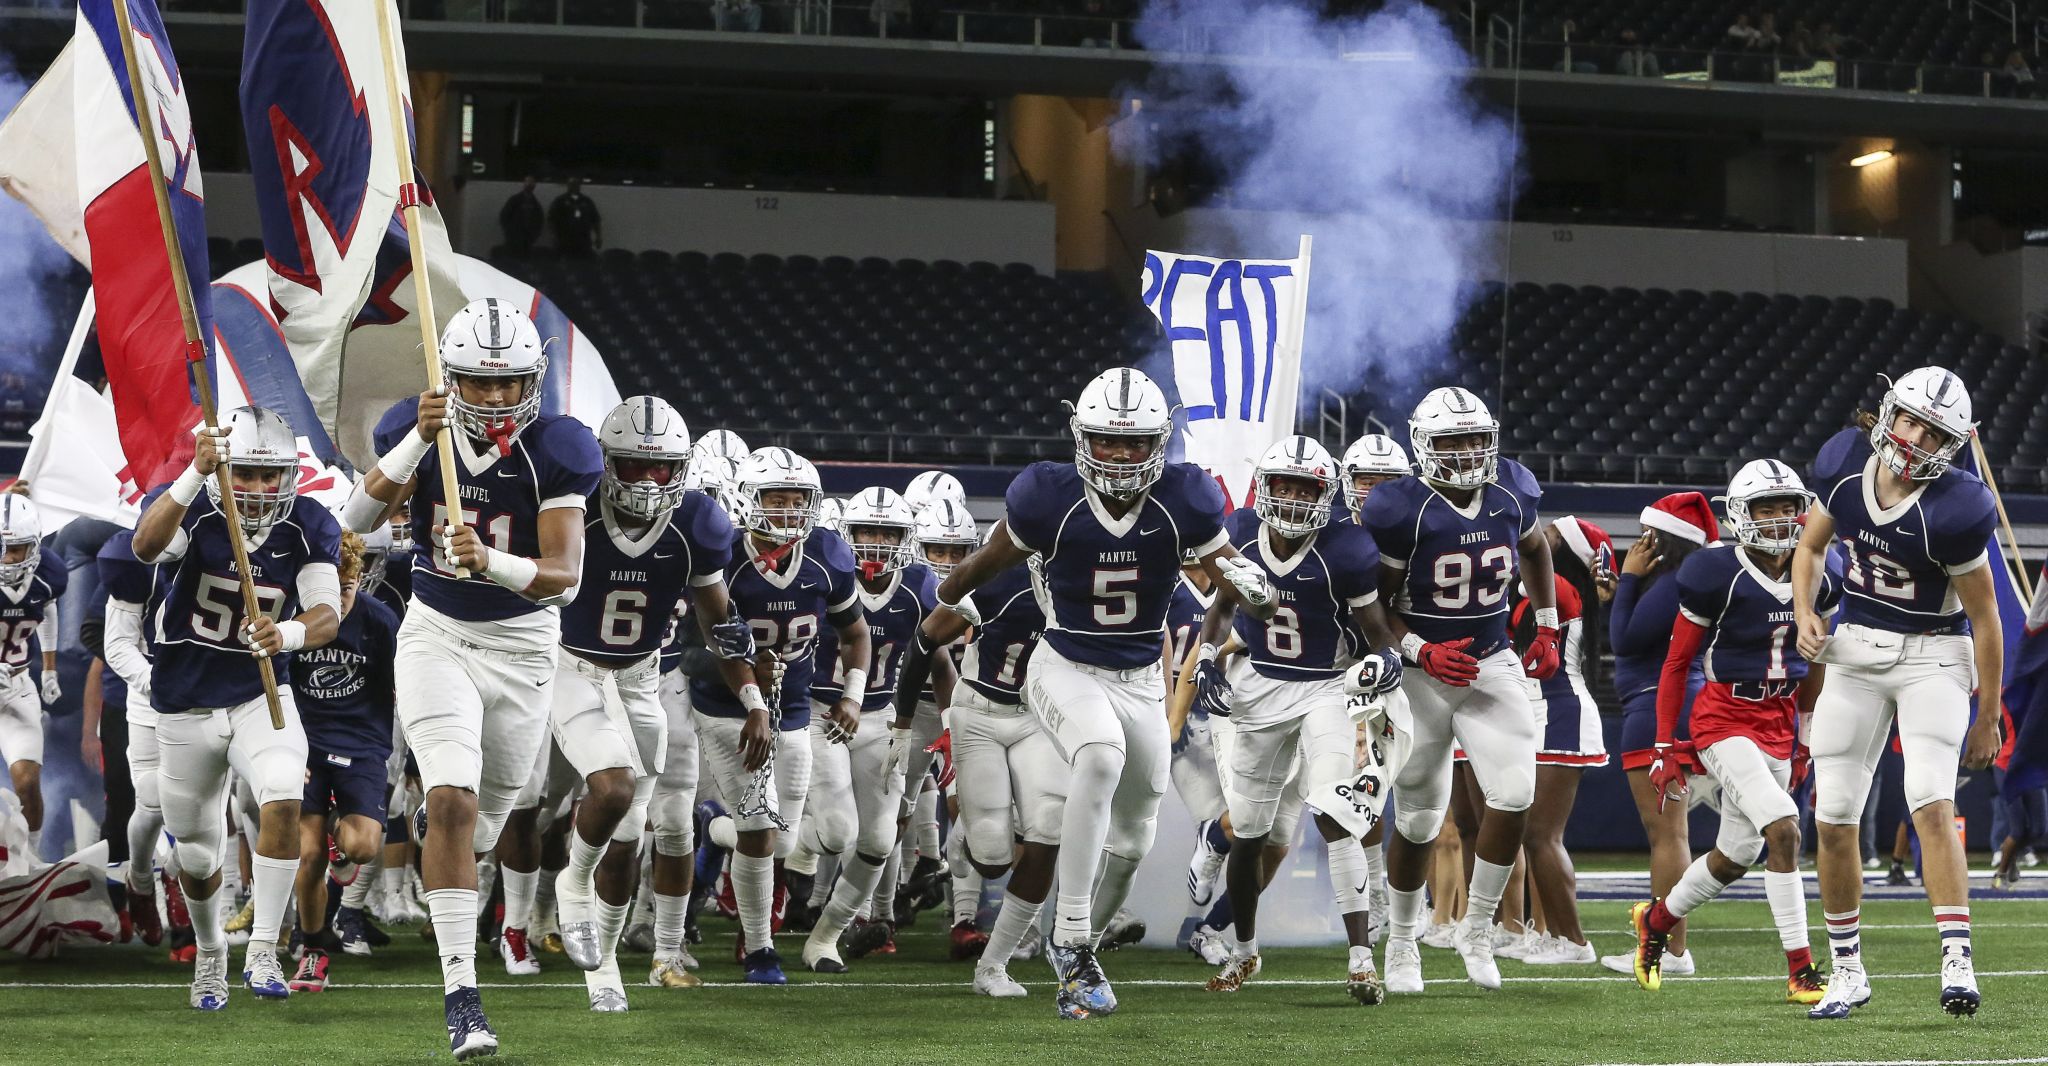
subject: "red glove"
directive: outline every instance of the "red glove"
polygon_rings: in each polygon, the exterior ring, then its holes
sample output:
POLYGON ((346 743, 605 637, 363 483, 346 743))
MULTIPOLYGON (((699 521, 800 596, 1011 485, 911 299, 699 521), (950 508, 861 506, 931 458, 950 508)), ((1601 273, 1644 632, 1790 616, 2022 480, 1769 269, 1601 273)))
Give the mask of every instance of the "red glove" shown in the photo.
POLYGON ((1454 687, 1465 687, 1479 676, 1478 661, 1463 650, 1472 643, 1472 638, 1462 638, 1454 641, 1423 644, 1417 655, 1418 663, 1428 675, 1445 684, 1454 687))
POLYGON ((1560 668, 1560 635, 1556 628, 1538 627, 1534 638, 1522 659, 1523 668, 1527 676, 1540 680, 1551 678, 1560 668))
POLYGON ((1796 744, 1792 757, 1788 792, 1796 793, 1811 775, 1811 757, 1809 749, 1804 744, 1796 744))
POLYGON ((1691 753, 1691 743, 1660 743, 1656 745, 1656 757, 1649 769, 1649 782, 1658 792, 1660 814, 1669 799, 1685 796, 1689 790, 1687 783, 1688 773, 1685 760, 1691 753))
POLYGON ((951 746, 950 728, 942 731, 939 735, 925 750, 938 756, 938 766, 937 783, 941 789, 953 783, 955 768, 951 746))

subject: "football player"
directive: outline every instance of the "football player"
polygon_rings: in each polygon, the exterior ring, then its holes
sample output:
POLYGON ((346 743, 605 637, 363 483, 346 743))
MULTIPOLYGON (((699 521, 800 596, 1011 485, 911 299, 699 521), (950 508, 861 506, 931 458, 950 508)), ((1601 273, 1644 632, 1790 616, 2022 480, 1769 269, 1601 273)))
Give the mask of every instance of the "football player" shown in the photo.
POLYGON ((949 501, 964 512, 967 502, 964 488, 954 476, 943 471, 931 470, 914 476, 902 494, 903 498, 915 514, 921 515, 943 501, 949 501))
MULTIPOLYGON (((1224 826, 1225 800, 1213 745, 1211 711, 1195 699, 1171 739, 1170 778, 1175 791, 1195 823, 1196 843, 1189 864, 1188 888, 1190 908, 1189 922, 1199 928, 1200 917, 1215 903, 1217 885, 1231 847, 1231 838, 1224 826)), ((1181 584, 1173 592, 1166 620, 1168 640, 1164 670, 1169 682, 1169 692, 1179 692, 1183 683, 1182 671, 1190 652, 1199 648, 1202 622, 1215 597, 1205 571, 1198 566, 1183 568, 1181 584)), ((1193 929, 1183 929, 1181 940, 1190 940, 1193 929)), ((1169 717, 1169 732, 1173 732, 1175 724, 1169 717)))
POLYGON ((153 594, 155 570, 134 558, 131 530, 120 530, 103 543, 97 557, 100 578, 107 591, 103 640, 106 662, 125 683, 127 691, 127 762, 137 801, 126 827, 130 858, 126 873, 127 909, 146 945, 160 944, 163 932, 156 902, 152 859, 163 828, 159 786, 160 751, 156 733, 157 715, 150 703, 151 657, 145 615, 153 594))
POLYGON ((0 757, 7 760, 11 782, 30 830, 31 852, 35 851, 44 819, 40 775, 43 754, 43 709, 62 695, 56 666, 59 626, 57 601, 68 587, 68 571, 56 553, 40 545, 43 535, 38 509, 25 494, 8 493, 0 497, 0 673, 5 679, 0 695, 0 757), (31 637, 40 645, 40 683, 29 677, 31 637))
MULTIPOLYGON (((393 741, 393 665, 399 621, 396 614, 362 589, 368 537, 349 531, 341 535, 339 620, 334 638, 324 646, 294 655, 291 682, 309 747, 299 820, 300 862, 296 889, 299 929, 305 948, 290 986, 295 993, 325 990, 334 950, 366 955, 372 947, 361 909, 344 906, 336 909, 332 931, 327 929, 330 834, 340 860, 357 868, 355 878, 368 877, 367 866, 382 846, 389 787, 387 768, 393 741)), ((389 533, 381 529, 370 534, 382 541, 389 533)))
POLYGON ((963 504, 950 499, 942 499, 916 512, 915 547, 920 559, 941 581, 980 544, 976 522, 963 504))
MULTIPOLYGON (((1790 467, 1766 458, 1748 463, 1730 480, 1725 509, 1738 546, 1714 545, 1691 555, 1677 574, 1680 608, 1658 693, 1657 761, 1650 768, 1651 783, 1663 796, 1686 791, 1687 762, 1673 757, 1687 671, 1702 652, 1707 681, 1692 705, 1691 740, 1699 765, 1719 783, 1721 821, 1715 848, 1689 866, 1669 895, 1632 907, 1631 917, 1637 936, 1635 975, 1643 988, 1660 988, 1663 946, 1676 922, 1742 877, 1761 855, 1766 861, 1765 890, 1788 963, 1787 1002, 1819 1003, 1825 984, 1811 960, 1804 885, 1799 873, 1799 806, 1790 794, 1806 774, 1799 742, 1801 722, 1821 688, 1823 667, 1811 667, 1794 645, 1790 559, 1813 496, 1790 467)), ((1841 595, 1840 572, 1822 575, 1816 608, 1831 615, 1841 595)))
POLYGON ((1953 829, 1957 762, 1976 770, 1989 765, 2000 745, 2002 637, 1988 550, 1997 515, 1991 495, 1977 475, 1951 466, 1975 433, 1970 395, 1956 375, 1941 367, 1923 367, 1891 383, 1869 432, 1846 428, 1824 445, 1814 467, 1815 501, 1793 559, 1793 597, 1800 655, 1830 667, 1811 723, 1819 881, 1834 961, 1826 996, 1809 1014, 1818 1019, 1842 1019, 1872 994, 1860 951, 1859 820, 1888 731, 1895 723, 1903 756, 1906 803, 1920 838, 1923 878, 1942 946, 1939 1003, 1952 1016, 1974 1015, 1981 1002, 1973 971, 1965 853, 1953 829), (1832 637, 1817 605, 1830 546, 1837 538, 1848 547, 1843 615, 1832 637), (1976 689, 1977 713, 1971 718, 1971 689, 1976 689))
POLYGON ((1374 487, 1391 480, 1412 474, 1413 470, 1406 454, 1394 439, 1382 434, 1368 434, 1355 441, 1345 452, 1341 461, 1343 473, 1343 491, 1346 507, 1339 520, 1356 521, 1365 501, 1374 487))
POLYGON ((1559 668, 1559 633, 1549 548, 1535 509, 1541 490, 1527 469, 1498 455, 1499 425, 1479 398, 1459 387, 1434 389, 1410 417, 1410 436, 1419 474, 1378 485, 1365 501, 1360 518, 1381 551, 1380 594, 1394 605, 1387 618, 1409 665, 1400 682, 1413 720, 1413 750, 1394 783, 1395 835, 1389 846, 1390 930, 1386 952, 1386 990, 1402 994, 1423 991, 1416 937, 1431 844, 1439 833, 1449 797, 1453 737, 1464 750, 1486 801, 1468 891, 1467 913, 1454 939, 1470 980, 1486 989, 1501 987, 1491 936, 1494 916, 1516 860, 1533 795, 1538 732, 1524 677, 1547 678, 1559 668), (1508 598, 1518 572, 1534 603, 1535 635, 1519 663, 1507 637, 1508 598))
POLYGON ((810 786, 812 754, 808 736, 816 646, 822 625, 836 630, 841 694, 826 716, 836 742, 849 743, 859 731, 872 654, 852 552, 838 534, 815 527, 821 492, 816 467, 787 448, 763 448, 741 464, 738 490, 746 511, 745 528, 737 534, 726 573, 731 599, 755 636, 755 679, 735 693, 730 686, 693 676, 690 687, 701 751, 720 794, 728 799, 737 836, 729 870, 742 927, 743 962, 749 983, 782 984, 787 981, 772 940, 775 861, 794 852, 810 786))
MULTIPOLYGON (((1230 716, 1234 734, 1226 794, 1237 841, 1226 872, 1237 933, 1228 960, 1206 986, 1211 991, 1235 992, 1261 970, 1255 923, 1263 881, 1260 855, 1299 755, 1305 792, 1351 783, 1356 772, 1357 729, 1348 710, 1348 687, 1374 697, 1398 687, 1401 668, 1379 599, 1378 552, 1370 535, 1355 524, 1329 522, 1339 487, 1338 463, 1317 441, 1298 435, 1272 445, 1254 469, 1254 508, 1233 513, 1225 525, 1238 552, 1267 571, 1279 606, 1270 619, 1238 618, 1231 599, 1218 597, 1203 622, 1197 670, 1197 703, 1230 716), (1226 677, 1215 653, 1232 629, 1248 650, 1226 677), (1349 681, 1340 663, 1355 656, 1361 664, 1349 681), (1352 627, 1366 635, 1366 648, 1353 646, 1352 627)), ((1328 846, 1331 882, 1350 946, 1348 991, 1361 1004, 1378 1004, 1384 992, 1372 958, 1364 848, 1335 819, 1319 811, 1314 820, 1328 846)))
MULTIPOLYGON (((661 654, 661 682, 658 694, 668 725, 666 757, 648 805, 648 820, 652 844, 649 891, 652 895, 653 958, 648 979, 649 986, 676 989, 699 987, 702 981, 690 971, 699 965, 687 947, 691 900, 695 891, 696 827, 694 815, 700 771, 698 738, 689 695, 689 679, 695 672, 724 669, 718 658, 702 645, 701 631, 695 620, 684 617, 672 622, 672 636, 661 654)), ((721 461, 692 458, 692 463, 721 461)))
POLYGON ((715 429, 706 432, 692 444, 690 466, 694 469, 708 459, 718 459, 722 463, 707 464, 714 467, 725 465, 735 468, 753 452, 744 440, 730 430, 715 429))
POLYGON ((476 983, 477 857, 494 849, 513 804, 525 785, 546 736, 548 700, 560 630, 559 607, 574 599, 581 568, 584 508, 601 475, 601 457, 592 432, 574 418, 541 414, 541 386, 548 366, 539 333, 523 311, 495 298, 470 303, 453 314, 440 340, 444 379, 436 388, 394 405, 380 420, 374 438, 382 457, 357 486, 347 506, 348 525, 360 533, 388 523, 393 508, 411 500, 413 596, 401 626, 396 654, 397 713, 427 792, 421 875, 441 957, 450 1048, 459 1060, 494 1052, 499 1042, 484 1013, 476 983), (443 428, 450 429, 461 501, 441 500, 441 458, 432 443, 443 428))
MULTIPOLYGON (((905 786, 900 753, 891 767, 891 745, 907 746, 907 737, 891 736, 898 666, 933 607, 937 578, 914 557, 916 519, 905 501, 889 488, 869 488, 850 499, 844 514, 844 530, 859 571, 860 601, 874 655, 860 714, 861 729, 850 739, 841 737, 827 710, 845 695, 845 679, 831 634, 821 635, 816 651, 821 660, 831 658, 834 669, 816 671, 811 685, 813 782, 806 826, 814 838, 805 845, 816 854, 840 856, 840 878, 801 951, 805 968, 817 973, 845 973, 837 942, 874 891, 898 839, 898 818, 905 786)), ((943 700, 952 698, 953 664, 941 655, 935 672, 943 700)), ((867 928, 888 934, 893 928, 892 914, 878 913, 867 928)))
POLYGON ((721 678, 733 690, 752 683, 753 633, 733 612, 724 583, 735 531, 711 498, 684 490, 690 439, 681 415, 656 396, 625 399, 606 416, 597 432, 605 471, 586 512, 583 590, 563 612, 561 646, 549 715, 555 745, 585 784, 568 837, 568 863, 555 880, 564 952, 586 973, 592 1011, 623 1012, 627 1005, 615 955, 639 866, 638 847, 657 778, 667 764, 667 716, 658 698, 660 653, 668 623, 687 592, 696 620, 717 620, 704 627, 704 637, 719 657, 721 678))
POLYGON ((1058 976, 1059 1016, 1076 1019, 1113 1012, 1117 1001, 1096 957, 1095 941, 1123 900, 1154 837, 1156 813, 1167 784, 1169 760, 1160 659, 1166 610, 1185 553, 1193 551, 1216 584, 1258 616, 1270 618, 1276 606, 1270 586, 1257 566, 1239 558, 1222 527, 1226 503, 1216 481, 1193 464, 1167 464, 1165 450, 1173 419, 1162 391, 1140 371, 1122 368, 1106 371, 1084 387, 1069 424, 1077 453, 1071 465, 1043 461, 1025 469, 1006 492, 1006 515, 995 535, 941 584, 940 602, 974 624, 982 620, 970 593, 1003 572, 1039 554, 1049 610, 1044 639, 1031 655, 1029 705, 1071 766, 1062 824, 1055 925, 1047 958, 1058 976))
POLYGON ((228 413, 217 429, 199 433, 192 462, 176 481, 154 494, 137 524, 131 545, 138 561, 160 565, 161 598, 156 610, 150 698, 159 714, 160 796, 166 827, 175 839, 183 887, 198 943, 190 1005, 208 1012, 226 1007, 228 993, 221 885, 226 786, 230 769, 251 789, 258 804, 256 837, 251 843, 253 917, 242 979, 259 998, 286 998, 290 992, 278 956, 278 937, 299 863, 299 809, 306 771, 307 743, 293 695, 289 654, 320 648, 335 636, 339 615, 339 528, 329 511, 297 493, 297 435, 281 416, 259 407, 242 407, 228 413), (247 618, 231 538, 242 537, 260 614, 247 618), (269 658, 275 667, 282 728, 272 728, 257 659, 269 658), (215 472, 222 462, 230 463, 231 498, 222 501, 215 472))

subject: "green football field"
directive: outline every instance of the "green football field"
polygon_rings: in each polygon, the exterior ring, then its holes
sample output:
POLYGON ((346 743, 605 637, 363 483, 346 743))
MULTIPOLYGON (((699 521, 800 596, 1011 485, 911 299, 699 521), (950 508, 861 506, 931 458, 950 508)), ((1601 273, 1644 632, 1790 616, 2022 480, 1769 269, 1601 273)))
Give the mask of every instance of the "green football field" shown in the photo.
MULTIPOLYGON (((730 923, 706 922, 706 987, 684 992, 629 986, 630 1014, 589 1014, 580 976, 561 955, 545 955, 542 976, 508 979, 492 957, 480 959, 486 1004, 509 1063, 1079 1063, 1456 1062, 1479 1063, 2048 1062, 2048 900, 1973 900, 1976 954, 1986 1006, 1975 1019, 1950 1019, 1936 1007, 1936 939, 1925 902, 1871 901, 1865 909, 1864 941, 1876 998, 1847 1023, 1814 1023, 1783 1001, 1783 964, 1765 903, 1720 901, 1696 916, 1694 948, 1702 972, 1653 994, 1597 967, 1532 967, 1503 959, 1507 988, 1489 994, 1467 984, 1455 954, 1424 948, 1427 993, 1364 1009, 1343 994, 1341 948, 1270 951, 1263 976, 1234 996, 1203 991, 1209 969, 1185 952, 1127 949, 1104 957, 1123 1006, 1114 1016, 1077 1023, 1056 1020, 1044 961, 1015 962, 1011 971, 1031 988, 1027 999, 996 1002, 970 993, 968 964, 947 962, 940 915, 929 914, 901 936, 899 955, 860 962, 838 979, 793 974, 788 988, 745 987, 730 959, 730 923)), ((67 1063, 238 1064, 447 1062, 436 956, 409 928, 397 928, 395 944, 371 959, 337 958, 329 992, 261 1003, 238 988, 226 1013, 202 1017, 186 1007, 187 971, 140 947, 77 951, 53 963, 0 962, 0 1062, 60 1066, 67 1063)), ((1597 948, 1621 950, 1624 903, 1588 902, 1584 915, 1597 948)), ((626 957, 629 981, 645 974, 645 958, 626 957)), ((793 959, 800 941, 785 936, 779 946, 793 959)), ((1821 925, 1817 904, 1811 915, 1818 944, 1821 925)))

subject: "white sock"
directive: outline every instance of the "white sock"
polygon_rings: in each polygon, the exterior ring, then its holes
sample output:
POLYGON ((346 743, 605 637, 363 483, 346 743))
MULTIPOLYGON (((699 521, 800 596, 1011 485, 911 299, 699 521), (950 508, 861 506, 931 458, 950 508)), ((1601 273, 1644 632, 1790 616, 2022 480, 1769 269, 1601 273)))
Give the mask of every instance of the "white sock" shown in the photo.
POLYGON ((894 906, 903 866, 900 850, 892 849, 881 876, 878 880, 873 895, 872 918, 877 921, 894 922, 894 906))
POLYGON ((1089 743, 1073 752, 1070 762, 1069 793, 1062 814, 1062 845, 1057 860, 1054 942, 1062 947, 1089 944, 1092 934, 1091 898, 1100 868, 1111 815, 1111 800, 1123 770, 1125 753, 1105 743, 1089 743))
POLYGON ((1366 850, 1356 838, 1348 835, 1327 844, 1329 873, 1336 910, 1340 916, 1367 910, 1368 893, 1361 889, 1366 886, 1368 876, 1366 850))
MULTIPOLYGON (((557 912, 557 897, 556 879, 561 869, 551 870, 544 863, 538 870, 533 916, 536 924, 557 912)), ((575 836, 572 828, 571 837, 575 836)))
POLYGON ((982 965, 1000 967, 1006 964, 1024 938, 1033 934, 1043 907, 1043 902, 1027 902, 1013 893, 1006 890, 982 956, 982 965))
POLYGON ((381 849, 373 857, 370 862, 362 865, 358 870, 355 879, 343 889, 341 903, 342 907, 360 910, 364 908, 372 887, 377 884, 377 877, 381 863, 381 849))
POLYGON ((225 950, 223 905, 228 897, 224 883, 212 896, 202 899, 187 893, 186 902, 194 933, 196 946, 199 950, 210 954, 225 950))
POLYGON ((1138 861, 1104 852, 1091 906, 1091 921, 1093 934, 1100 937, 1127 897, 1138 867, 1138 861))
POLYGON ((594 909, 602 960, 615 960, 616 950, 630 910, 630 903, 616 904, 608 903, 598 896, 594 909))
POLYGON ((916 847, 919 854, 935 858, 941 855, 938 814, 939 790, 920 790, 914 806, 914 822, 916 830, 916 847))
POLYGON ((501 866, 501 875, 504 887, 505 912, 503 924, 505 928, 524 930, 530 928, 536 897, 540 871, 520 871, 501 866))
POLYGON ((808 902, 812 908, 821 910, 830 899, 842 868, 841 863, 832 855, 819 856, 816 870, 812 874, 812 887, 808 902))
POLYGON ((1467 919, 1477 924, 1491 924, 1513 870, 1512 865, 1500 865, 1475 857, 1473 873, 1468 888, 1467 919))
POLYGON ((1426 903, 1424 889, 1405 890, 1390 886, 1389 901, 1389 939, 1413 940, 1416 936, 1416 928, 1426 903))
POLYGON ((951 872, 951 896, 953 924, 974 923, 977 917, 984 887, 984 879, 971 863, 966 853, 965 832, 956 832, 948 842, 949 864, 951 872))
POLYGON ((731 879, 744 933, 745 949, 748 953, 772 946, 771 933, 773 893, 773 858, 769 856, 753 857, 735 852, 730 858, 731 879))
POLYGON ((395 899, 401 898, 406 888, 406 877, 408 870, 404 867, 387 867, 380 869, 380 877, 383 889, 387 895, 395 899))
POLYGON ((1764 874, 1765 889, 1775 925, 1780 935, 1782 948, 1788 951, 1810 947, 1809 932, 1803 879, 1798 872, 1779 872, 1766 870, 1764 874))
POLYGON ((681 953, 685 937, 688 896, 654 893, 654 905, 655 955, 663 957, 672 957, 681 953))
POLYGON ((736 824, 730 816, 721 815, 710 820, 706 827, 706 834, 713 845, 727 849, 735 849, 737 842, 736 824))
POLYGON ((818 868, 820 856, 815 852, 799 844, 793 853, 784 860, 785 872, 815 876, 818 868))
POLYGON ((476 987, 475 961, 478 912, 478 895, 474 889, 445 888, 425 891, 424 898, 436 933, 436 948, 440 956, 444 975, 444 993, 451 993, 465 987, 476 987))
MULTIPOLYGON (((593 845, 584 839, 579 828, 572 827, 568 835, 568 864, 566 869, 573 887, 581 895, 588 898, 594 890, 593 881, 595 869, 610 844, 608 839, 593 845)), ((508 909, 509 913, 509 888, 508 884, 508 909)))
POLYGON ((1673 916, 1682 917, 1719 895, 1725 886, 1709 870, 1706 856, 1702 856, 1689 865, 1677 883, 1664 899, 1665 905, 1673 916))
POLYGON ((816 926, 835 937, 849 926, 861 905, 874 892, 885 871, 885 865, 873 863, 855 853, 842 866, 836 887, 825 903, 816 926))
POLYGON ((285 911, 292 901, 299 861, 295 859, 277 859, 258 854, 252 856, 252 896, 254 904, 250 949, 266 948, 273 951, 277 948, 285 911))
POLYGON ((126 826, 129 855, 126 880, 130 893, 152 896, 156 891, 154 883, 154 849, 163 829, 161 812, 152 811, 137 805, 126 826))
POLYGON ((1249 957, 1259 955, 1257 938, 1254 936, 1248 940, 1233 938, 1232 954, 1249 957))
POLYGON ((1383 893, 1386 882, 1386 867, 1385 852, 1380 845, 1368 845, 1361 842, 1360 849, 1364 863, 1364 880, 1367 886, 1365 895, 1368 903, 1377 895, 1383 893))

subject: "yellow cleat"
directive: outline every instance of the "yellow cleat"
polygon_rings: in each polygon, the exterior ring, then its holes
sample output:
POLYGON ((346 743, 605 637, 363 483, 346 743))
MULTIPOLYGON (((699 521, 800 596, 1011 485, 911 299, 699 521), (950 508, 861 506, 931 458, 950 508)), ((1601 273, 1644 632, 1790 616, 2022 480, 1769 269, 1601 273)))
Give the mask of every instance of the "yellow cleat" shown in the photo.
POLYGON ((1662 959, 1668 940, 1667 934, 1654 931, 1649 924, 1649 915, 1657 902, 1653 900, 1635 903, 1630 910, 1630 924, 1637 937, 1637 945, 1633 958, 1633 973, 1640 987, 1652 991, 1661 990, 1661 969, 1662 959))
POLYGON ((563 954, 565 949, 559 932, 550 931, 541 936, 539 944, 542 951, 554 954, 563 954))
POLYGON ((700 987, 703 983, 702 979, 686 970, 680 959, 668 958, 657 958, 654 962, 648 981, 650 986, 674 989, 683 989, 700 987))
POLYGON ((1788 978, 1786 996, 1786 1002, 1792 1004, 1811 1005, 1819 1003, 1825 996, 1827 979, 1812 966, 1808 965, 1804 967, 1796 974, 1788 978))
POLYGON ((228 932, 240 932, 250 930, 253 925, 253 896, 244 903, 240 910, 223 925, 223 931, 228 932))

